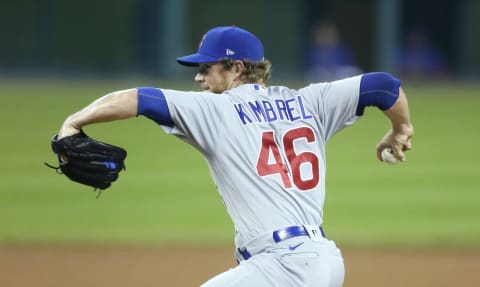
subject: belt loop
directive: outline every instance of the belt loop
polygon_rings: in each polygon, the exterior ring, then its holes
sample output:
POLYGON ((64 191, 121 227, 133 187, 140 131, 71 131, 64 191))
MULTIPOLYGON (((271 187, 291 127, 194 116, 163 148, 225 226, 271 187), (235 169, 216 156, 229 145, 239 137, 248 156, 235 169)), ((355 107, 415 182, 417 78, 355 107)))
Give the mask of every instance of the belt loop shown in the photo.
POLYGON ((242 256, 244 260, 248 260, 251 256, 251 255, 246 248, 239 248, 237 249, 238 251, 242 256))

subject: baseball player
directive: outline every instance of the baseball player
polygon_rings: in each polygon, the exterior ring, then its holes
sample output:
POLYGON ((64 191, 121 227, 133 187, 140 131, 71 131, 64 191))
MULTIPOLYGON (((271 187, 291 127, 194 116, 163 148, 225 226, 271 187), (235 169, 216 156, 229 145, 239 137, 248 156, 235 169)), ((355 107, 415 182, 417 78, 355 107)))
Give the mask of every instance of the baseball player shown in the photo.
POLYGON ((267 86, 271 65, 264 57, 264 50, 261 41, 251 33, 238 27, 217 27, 208 31, 201 40, 197 53, 177 58, 179 64, 199 68, 195 78, 204 91, 198 92, 142 87, 113 92, 100 98, 65 120, 58 135, 60 139, 80 133, 83 127, 92 124, 130 118, 142 115, 159 124, 165 132, 176 136, 198 149, 208 162, 211 174, 235 227, 235 253, 239 265, 207 281, 203 286, 213 287, 222 286, 342 286, 344 278, 344 265, 341 253, 322 227, 326 177, 326 143, 334 134, 358 120, 367 106, 377 106, 390 121, 391 127, 377 146, 377 158, 381 161, 381 150, 390 146, 399 161, 405 161, 405 151, 410 149, 413 132, 407 101, 399 80, 386 73, 369 73, 328 83, 314 83, 298 90, 280 86, 267 86))

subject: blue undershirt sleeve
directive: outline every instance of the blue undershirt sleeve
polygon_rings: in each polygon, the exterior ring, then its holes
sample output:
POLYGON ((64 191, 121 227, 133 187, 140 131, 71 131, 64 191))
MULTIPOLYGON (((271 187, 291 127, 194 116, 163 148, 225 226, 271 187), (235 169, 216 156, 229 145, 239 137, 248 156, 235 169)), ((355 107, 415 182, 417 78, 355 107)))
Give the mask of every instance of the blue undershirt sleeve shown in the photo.
POLYGON ((401 81, 387 73, 381 72, 363 74, 360 85, 360 91, 359 100, 356 112, 357 117, 363 115, 365 107, 370 106, 375 106, 384 111, 392 107, 398 99, 401 81))
POLYGON ((148 87, 137 87, 138 99, 138 108, 137 115, 143 115, 159 124, 172 127, 173 123, 164 93, 159 89, 148 87))

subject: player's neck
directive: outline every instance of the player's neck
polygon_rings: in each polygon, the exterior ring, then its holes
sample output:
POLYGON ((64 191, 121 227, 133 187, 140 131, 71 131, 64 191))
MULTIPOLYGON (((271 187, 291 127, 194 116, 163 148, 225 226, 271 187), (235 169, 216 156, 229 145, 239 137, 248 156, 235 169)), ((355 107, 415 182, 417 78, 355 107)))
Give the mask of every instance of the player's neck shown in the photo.
POLYGON ((232 89, 245 84, 257 84, 264 87, 266 86, 264 82, 260 80, 258 81, 251 81, 253 82, 246 81, 242 79, 236 79, 232 81, 228 88, 228 90, 232 89))

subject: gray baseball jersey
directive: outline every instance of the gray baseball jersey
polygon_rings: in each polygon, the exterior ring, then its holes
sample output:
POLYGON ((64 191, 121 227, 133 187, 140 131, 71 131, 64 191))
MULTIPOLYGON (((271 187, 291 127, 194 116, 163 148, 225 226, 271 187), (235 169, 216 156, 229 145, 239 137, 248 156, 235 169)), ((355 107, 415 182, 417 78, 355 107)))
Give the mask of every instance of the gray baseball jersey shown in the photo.
POLYGON ((211 174, 235 227, 236 233, 235 243, 238 248, 261 234, 294 225, 311 225, 320 226, 322 222, 325 193, 326 160, 325 146, 328 139, 341 129, 355 122, 358 118, 355 114, 359 96, 360 76, 332 82, 313 84, 298 90, 277 86, 263 87, 256 84, 245 84, 220 94, 204 92, 186 92, 162 88, 174 126, 162 126, 166 132, 177 136, 197 148, 206 158, 211 174))

